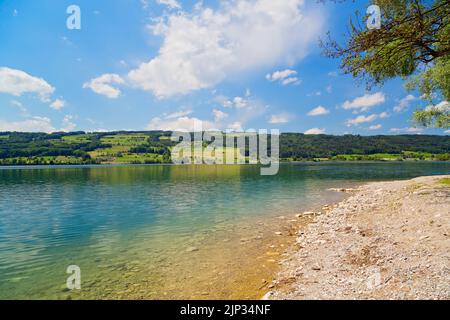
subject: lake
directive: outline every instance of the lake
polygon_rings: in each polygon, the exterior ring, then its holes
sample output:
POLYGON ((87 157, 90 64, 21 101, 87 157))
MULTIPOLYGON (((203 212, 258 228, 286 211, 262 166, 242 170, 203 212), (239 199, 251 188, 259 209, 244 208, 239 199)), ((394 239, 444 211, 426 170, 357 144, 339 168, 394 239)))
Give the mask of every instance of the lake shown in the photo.
POLYGON ((346 195, 326 190, 335 187, 351 187, 367 181, 403 179, 426 175, 450 174, 450 162, 404 162, 400 163, 302 163, 282 164, 278 176, 260 176, 258 166, 176 166, 164 165, 130 166, 34 167, 0 167, 0 299, 189 299, 258 298, 268 291, 267 287, 278 267, 278 263, 295 239, 296 229, 308 222, 308 218, 295 220, 295 214, 342 200, 346 195), (69 291, 66 286, 68 265, 78 265, 81 270, 81 290, 69 291))

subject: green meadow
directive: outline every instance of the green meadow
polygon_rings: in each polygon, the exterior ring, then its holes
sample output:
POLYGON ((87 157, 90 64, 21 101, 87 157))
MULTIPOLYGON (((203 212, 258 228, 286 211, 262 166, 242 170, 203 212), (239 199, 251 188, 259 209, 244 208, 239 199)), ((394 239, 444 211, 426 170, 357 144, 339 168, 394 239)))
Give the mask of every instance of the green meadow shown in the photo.
MULTIPOLYGON (((171 132, 153 131, 151 132, 124 132, 90 133, 79 132, 69 133, 0 133, 0 165, 33 165, 96 164, 147 164, 172 163, 171 154, 176 143, 171 140, 171 132)), ((280 135, 280 159, 285 162, 298 161, 434 161, 450 161, 450 136, 445 136, 406 135, 402 136, 378 136, 368 137, 348 135, 340 136, 318 135, 307 135, 290 133, 280 135)), ((234 159, 248 159, 248 150, 239 150, 235 147, 226 147, 225 152, 234 152, 234 159)), ((213 154, 204 156, 204 160, 226 155, 213 154)), ((201 158, 201 154, 194 154, 195 158, 201 158)), ((207 147, 209 143, 203 142, 203 148, 207 147)))

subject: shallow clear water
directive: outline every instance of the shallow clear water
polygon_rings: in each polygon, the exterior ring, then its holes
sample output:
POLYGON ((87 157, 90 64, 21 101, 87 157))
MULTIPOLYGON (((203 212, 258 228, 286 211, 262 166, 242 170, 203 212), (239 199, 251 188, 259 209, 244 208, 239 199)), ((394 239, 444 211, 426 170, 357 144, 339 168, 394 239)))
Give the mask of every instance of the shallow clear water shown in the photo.
POLYGON ((276 262, 286 243, 274 234, 278 231, 289 233, 288 222, 278 216, 293 217, 295 213, 341 199, 342 195, 326 190, 332 187, 350 186, 364 181, 402 179, 425 175, 450 174, 450 163, 434 162, 413 162, 409 163, 282 164, 278 176, 259 176, 259 168, 252 166, 124 166, 0 168, 0 299, 25 298, 29 299, 44 298, 56 299, 79 298, 256 298, 264 289, 264 282, 276 269, 276 262), (82 271, 82 291, 68 291, 66 287, 66 268, 70 265, 79 265, 82 271), (189 250, 192 246, 199 250, 189 250))

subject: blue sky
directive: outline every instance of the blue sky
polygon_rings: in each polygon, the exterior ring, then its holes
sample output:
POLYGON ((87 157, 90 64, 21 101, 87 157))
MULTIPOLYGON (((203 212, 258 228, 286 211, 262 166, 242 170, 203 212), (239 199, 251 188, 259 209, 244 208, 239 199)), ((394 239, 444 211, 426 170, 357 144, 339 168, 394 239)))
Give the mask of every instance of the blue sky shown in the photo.
POLYGON ((339 62, 322 56, 317 40, 329 30, 339 40, 346 29, 346 24, 355 10, 365 11, 367 2, 319 5, 314 1, 290 0, 181 1, 177 0, 112 0, 108 1, 0 0, 0 131, 68 131, 188 129, 201 120, 204 128, 233 129, 279 129, 283 132, 297 132, 339 134, 351 133, 364 135, 409 133, 432 134, 446 134, 444 130, 412 128, 410 121, 412 111, 423 104, 416 92, 406 92, 401 79, 395 79, 382 86, 369 91, 350 76, 339 74, 339 62), (71 30, 66 27, 66 8, 75 4, 81 9, 81 30, 71 30))

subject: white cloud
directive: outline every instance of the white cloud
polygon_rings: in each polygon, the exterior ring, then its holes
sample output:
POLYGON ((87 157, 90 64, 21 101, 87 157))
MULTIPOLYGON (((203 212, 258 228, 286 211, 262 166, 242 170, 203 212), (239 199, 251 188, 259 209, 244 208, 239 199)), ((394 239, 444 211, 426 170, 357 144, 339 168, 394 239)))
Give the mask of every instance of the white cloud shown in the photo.
POLYGON ((214 102, 219 103, 222 107, 227 108, 231 108, 233 105, 232 101, 226 96, 222 95, 219 95, 214 97, 214 102))
POLYGON ((160 4, 168 6, 171 9, 181 9, 181 6, 179 2, 175 0, 157 0, 157 3, 160 4))
POLYGON ((286 79, 285 79, 282 81, 281 82, 282 85, 286 86, 290 84, 300 84, 301 80, 299 78, 295 77, 291 77, 286 79))
POLYGON ((16 96, 20 96, 26 93, 34 93, 39 95, 40 99, 44 102, 48 102, 50 96, 56 89, 49 84, 43 79, 35 77, 30 75, 23 71, 6 67, 0 67, 0 93, 5 93, 10 94, 16 96))
POLYGON ((317 11, 303 11, 304 0, 275 1, 271 0, 255 0, 249 1, 237 0, 229 2, 222 2, 217 10, 198 5, 192 13, 178 12, 160 20, 152 29, 154 34, 163 36, 163 44, 157 56, 135 69, 130 71, 128 75, 130 82, 141 89, 153 92, 159 98, 166 98, 178 94, 186 94, 192 91, 212 87, 230 76, 257 69, 281 64, 292 65, 307 55, 309 47, 316 40, 324 21, 322 14, 317 11), (302 30, 302 32, 292 32, 292 30, 302 30))
POLYGON ((384 119, 389 117, 390 116, 387 112, 383 112, 379 114, 373 114, 366 116, 360 115, 353 119, 348 119, 346 122, 347 126, 358 125, 364 123, 372 122, 378 119, 384 119))
POLYGON ((391 132, 398 133, 422 133, 424 130, 421 128, 407 127, 409 128, 394 128, 390 129, 391 132))
POLYGON ((346 126, 358 125, 363 123, 372 122, 376 120, 379 116, 375 114, 370 115, 366 116, 361 115, 353 119, 348 119, 346 123, 348 125, 346 126))
POLYGON ((356 98, 352 101, 345 101, 342 107, 346 110, 354 110, 362 112, 368 111, 371 108, 377 105, 381 104, 385 102, 385 95, 381 92, 376 92, 378 93, 370 94, 366 94, 363 96, 356 98))
POLYGON ((50 133, 54 132, 61 131, 67 132, 72 131, 76 128, 76 124, 72 121, 76 118, 71 115, 66 115, 62 121, 62 126, 59 130, 52 125, 52 121, 47 117, 34 116, 25 120, 19 121, 11 121, 11 122, 0 119, 0 132, 10 131, 13 132, 41 132, 50 133))
POLYGON ((378 125, 373 125, 368 128, 371 130, 378 130, 382 128, 382 125, 380 124, 376 124, 378 125))
MULTIPOLYGON (((220 104, 222 107, 227 108, 231 108, 233 107, 237 109, 241 109, 246 108, 249 104, 249 100, 243 97, 237 96, 232 99, 229 99, 228 97, 221 95, 214 97, 214 101, 220 104)), ((247 94, 249 92, 246 92, 246 97, 248 97, 247 94)))
POLYGON ((22 121, 9 122, 0 119, 0 132, 8 131, 15 132, 44 132, 49 133, 57 131, 52 125, 50 119, 46 117, 40 117, 36 116, 22 121))
POLYGON ((56 110, 58 110, 62 109, 65 105, 65 101, 60 99, 56 99, 56 101, 55 99, 51 105, 50 103, 50 107, 56 110))
POLYGON ((119 75, 115 74, 104 74, 99 77, 93 79, 83 84, 83 88, 89 88, 93 91, 98 94, 103 95, 111 99, 115 99, 119 97, 121 93, 121 91, 110 84, 124 84, 125 82, 119 75))
POLYGON ((235 97, 233 100, 234 106, 238 109, 245 108, 247 106, 248 102, 247 100, 241 97, 235 97))
POLYGON ((220 122, 227 118, 228 116, 228 114, 219 110, 215 109, 213 109, 214 119, 215 122, 220 122))
POLYGON ((268 74, 266 75, 266 79, 273 82, 274 81, 279 81, 282 85, 297 84, 301 82, 297 76, 296 78, 297 72, 298 71, 287 69, 286 70, 278 71, 273 72, 272 74, 268 74))
POLYGON ((325 115, 330 113, 330 111, 322 106, 319 106, 311 110, 308 114, 310 116, 316 116, 325 115))
POLYGON ((276 71, 271 74, 267 74, 266 77, 267 80, 272 81, 277 81, 285 79, 291 77, 289 76, 297 75, 297 73, 295 70, 285 69, 287 70, 280 71, 276 71))
POLYGON ((168 114, 164 114, 164 118, 167 119, 173 119, 183 117, 185 117, 191 114, 192 114, 192 110, 186 110, 182 111, 179 111, 168 114))
POLYGON ((426 107, 427 112, 428 111, 433 110, 441 111, 445 111, 449 112, 450 110, 450 102, 446 101, 443 101, 436 105, 431 105, 426 107))
POLYGON ((330 95, 333 91, 333 87, 330 85, 326 87, 327 94, 328 92, 330 95))
POLYGON ((242 123, 238 121, 236 122, 232 122, 234 123, 229 124, 227 129, 232 131, 239 132, 243 132, 244 130, 242 126, 242 123))
POLYGON ((60 131, 68 132, 72 131, 76 128, 76 124, 73 122, 74 118, 74 116, 70 115, 66 115, 63 119, 62 124, 62 129, 61 127, 60 131))
POLYGON ((410 103, 416 99, 413 95, 407 95, 407 96, 400 100, 399 104, 398 105, 394 107, 394 111, 398 113, 409 107, 410 103))
POLYGON ((210 130, 214 129, 214 125, 212 122, 203 120, 193 117, 185 117, 187 116, 173 119, 162 118, 158 117, 152 119, 149 123, 146 128, 148 130, 178 131, 189 132, 204 130, 210 130))
POLYGON ((379 114, 378 117, 382 119, 387 118, 390 116, 387 112, 383 112, 379 114))
POLYGON ((443 132, 449 134, 450 134, 450 130, 446 130, 446 131, 443 132))
POLYGON ((338 72, 336 71, 332 71, 328 73, 328 76, 333 77, 337 77, 338 76, 338 72))
POLYGON ((317 128, 314 128, 310 129, 304 132, 305 135, 316 135, 325 134, 326 132, 326 130, 324 129, 317 128))
POLYGON ((271 124, 284 124, 289 122, 290 120, 290 115, 286 113, 280 113, 282 114, 273 115, 270 117, 269 122, 271 124))

